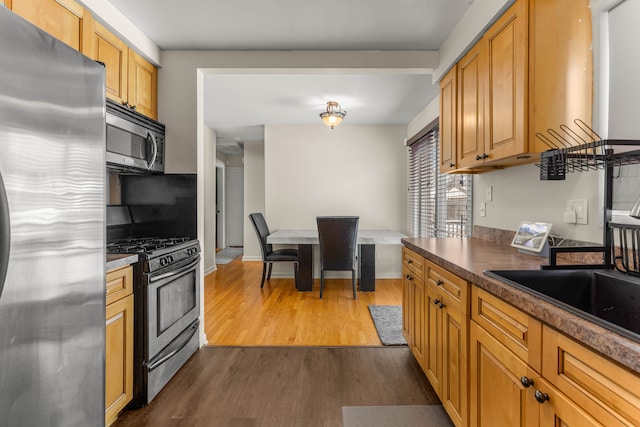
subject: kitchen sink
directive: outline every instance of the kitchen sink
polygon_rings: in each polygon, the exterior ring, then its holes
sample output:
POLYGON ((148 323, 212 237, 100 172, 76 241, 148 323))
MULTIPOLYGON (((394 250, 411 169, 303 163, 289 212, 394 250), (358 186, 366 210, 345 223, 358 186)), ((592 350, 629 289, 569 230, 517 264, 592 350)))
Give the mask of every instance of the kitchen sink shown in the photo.
POLYGON ((531 293, 549 302, 560 306, 568 311, 640 343, 640 278, 632 276, 612 270, 604 270, 578 269, 560 270, 485 270, 484 274, 531 293))

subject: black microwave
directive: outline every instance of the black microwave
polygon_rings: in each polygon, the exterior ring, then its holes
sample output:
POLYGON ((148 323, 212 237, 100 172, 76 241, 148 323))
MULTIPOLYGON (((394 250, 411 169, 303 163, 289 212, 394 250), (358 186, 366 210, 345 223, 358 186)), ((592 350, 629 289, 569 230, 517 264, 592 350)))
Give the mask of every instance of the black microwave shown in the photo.
POLYGON ((164 173, 164 157, 165 129, 164 125, 111 100, 107 99, 106 108, 106 156, 107 168, 116 172, 135 173, 164 173))

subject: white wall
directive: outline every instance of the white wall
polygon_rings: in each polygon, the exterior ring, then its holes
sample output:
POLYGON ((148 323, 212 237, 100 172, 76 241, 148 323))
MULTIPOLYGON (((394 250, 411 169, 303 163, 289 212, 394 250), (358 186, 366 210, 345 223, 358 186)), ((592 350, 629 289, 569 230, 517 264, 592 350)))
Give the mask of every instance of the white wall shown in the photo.
POLYGON ((231 166, 226 168, 226 198, 227 220, 226 228, 227 238, 227 246, 234 246, 238 247, 243 245, 244 212, 244 167, 231 166))
POLYGON ((475 225, 515 231, 523 220, 553 223, 552 231, 570 239, 602 244, 602 228, 603 210, 600 195, 601 184, 598 172, 568 173, 565 181, 539 181, 539 168, 533 164, 517 167, 476 175, 473 182, 474 189, 473 220, 475 225), (588 199, 588 225, 570 225, 564 223, 563 217, 567 199, 588 199), (489 186, 493 187, 493 200, 486 202, 486 191, 489 186), (486 217, 480 217, 480 205, 482 201, 486 203, 486 217))
POLYGON ((437 65, 437 52, 429 52, 402 51, 396 52, 364 51, 311 52, 289 51, 233 52, 190 51, 164 51, 161 58, 163 67, 159 70, 158 85, 158 119, 166 125, 166 152, 167 160, 166 169, 168 173, 194 173, 197 169, 196 151, 197 139, 196 106, 197 90, 196 77, 198 68, 205 72, 215 72, 217 68, 228 71, 247 69, 280 69, 287 73, 295 72, 295 68, 316 69, 431 69, 437 65))
MULTIPOLYGON (((404 142, 406 128, 402 126, 350 126, 342 125, 332 130, 320 124, 316 126, 284 126, 266 125, 265 133, 265 215, 271 229, 292 228, 307 229, 316 227, 316 215, 356 215, 360 217, 359 228, 364 229, 374 229, 378 228, 404 231, 406 214, 406 149, 404 142)), ((400 277, 401 249, 399 245, 381 245, 375 249, 381 255, 376 261, 377 277, 400 277)))
POLYGON ((215 214, 216 210, 215 190, 216 162, 216 152, 215 147, 216 135, 215 131, 209 128, 205 128, 205 143, 203 149, 203 164, 208 166, 204 168, 202 183, 207 185, 201 189, 199 188, 198 199, 202 198, 204 209, 198 216, 202 216, 203 238, 199 237, 201 245, 202 256, 205 274, 216 270, 215 259, 215 254, 216 242, 215 238, 216 220, 215 214))
POLYGON ((244 149, 245 179, 244 198, 244 237, 243 260, 261 260, 261 251, 255 231, 248 217, 249 213, 260 212, 264 214, 265 210, 265 176, 264 145, 264 141, 251 141, 245 142, 244 149))

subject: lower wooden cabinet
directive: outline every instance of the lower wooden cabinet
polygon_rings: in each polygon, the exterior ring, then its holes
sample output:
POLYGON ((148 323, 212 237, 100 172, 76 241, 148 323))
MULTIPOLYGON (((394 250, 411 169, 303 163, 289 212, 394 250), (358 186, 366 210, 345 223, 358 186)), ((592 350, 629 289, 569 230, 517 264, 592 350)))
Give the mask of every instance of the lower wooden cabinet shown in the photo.
POLYGON ((132 291, 132 266, 124 268, 107 273, 107 288, 105 358, 105 425, 109 426, 116 420, 118 415, 131 400, 133 396, 133 354, 134 298, 132 291), (117 289, 111 293, 111 299, 109 293, 110 289, 117 289))
POLYGON ((570 338, 549 327, 543 328, 543 359, 542 376, 561 393, 587 412, 602 425, 611 426, 625 426, 638 425, 640 421, 640 377, 627 369, 609 360, 570 338))
MULTIPOLYGON (((435 265, 430 265, 426 287, 426 301, 424 305, 425 321, 426 347, 425 372, 432 385, 440 398, 445 409, 454 423, 458 427, 467 425, 468 397, 468 313, 459 309, 459 301, 447 292, 447 285, 453 283, 447 279, 442 280, 444 272, 435 265)), ((468 286, 467 282, 461 283, 461 279, 457 278, 457 288, 468 286)), ((466 291, 464 291, 463 307, 466 307, 466 291)))
POLYGON ((416 254, 404 248, 403 253, 403 331, 414 356, 419 363, 455 425, 459 427, 467 425, 468 399, 468 362, 467 358, 468 340, 468 283, 456 276, 434 264, 422 259, 416 254), (418 264, 423 270, 415 269, 418 264))
POLYGON ((403 248, 404 293, 403 298, 403 329, 413 352, 455 426, 487 427, 542 426, 638 426, 640 418, 640 375, 610 360, 483 289, 473 285, 426 259, 416 260, 417 254, 403 248), (415 269, 409 270, 404 263, 423 266, 420 280, 416 280, 415 269))
POLYGON ((469 394, 470 402, 470 426, 500 426, 509 427, 538 425, 539 409, 535 400, 528 397, 528 390, 521 379, 525 378, 533 380, 535 374, 524 361, 511 352, 494 337, 472 320, 470 326, 470 390, 469 394))

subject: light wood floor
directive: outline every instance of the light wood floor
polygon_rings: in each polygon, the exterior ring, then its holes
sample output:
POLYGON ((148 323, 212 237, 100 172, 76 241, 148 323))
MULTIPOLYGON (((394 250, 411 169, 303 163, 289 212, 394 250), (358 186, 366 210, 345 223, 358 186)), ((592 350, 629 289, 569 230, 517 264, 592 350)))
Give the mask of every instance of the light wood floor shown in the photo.
POLYGON ((357 292, 358 299, 353 301, 350 279, 325 279, 324 299, 319 299, 319 280, 315 281, 314 290, 310 292, 299 292, 295 290, 293 279, 273 278, 261 290, 260 285, 262 262, 244 261, 239 257, 227 265, 218 265, 218 270, 206 276, 204 285, 205 317, 205 330, 209 345, 304 346, 344 346, 381 345, 368 309, 368 305, 401 305, 402 298, 401 279, 376 280, 376 292, 357 292))

